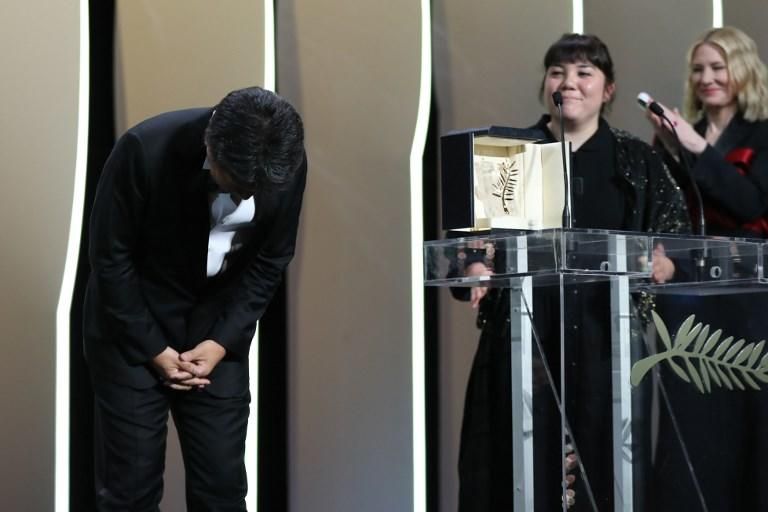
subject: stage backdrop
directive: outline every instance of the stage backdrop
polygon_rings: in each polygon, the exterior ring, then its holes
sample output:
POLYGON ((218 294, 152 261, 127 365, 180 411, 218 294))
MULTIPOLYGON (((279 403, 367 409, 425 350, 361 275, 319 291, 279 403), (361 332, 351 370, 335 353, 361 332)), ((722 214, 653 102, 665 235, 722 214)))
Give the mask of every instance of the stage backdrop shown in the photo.
POLYGON ((421 16, 419 1, 407 0, 378 1, 372 0, 288 0, 278 2, 278 90, 295 103, 304 116, 310 170, 296 260, 289 271, 289 502, 291 511, 382 512, 413 510, 411 337, 410 202, 409 158, 416 122, 419 96, 421 16))
MULTIPOLYGON (((291 511, 411 510, 413 501, 411 337, 409 159, 417 113, 420 64, 420 6, 416 1, 329 0, 320 6, 308 0, 282 0, 277 4, 278 90, 296 103, 306 121, 310 174, 297 258, 290 274, 289 477, 288 504, 291 511)), ((0 9, 3 79, 0 84, 3 101, 1 210, 3 215, 0 316, 2 328, 0 449, 6 470, 0 483, 0 493, 8 510, 53 510, 55 313, 62 277, 74 183, 78 105, 79 11, 76 3, 6 0, 0 9)), ((117 0, 116 101, 118 132, 146 116, 167 109, 213 104, 226 90, 261 82, 261 7, 245 0, 220 2, 186 1, 182 10, 171 0, 117 0)), ((542 109, 537 98, 543 54, 550 43, 574 25, 571 1, 433 0, 432 7, 435 131, 439 132, 494 123, 522 127, 535 121, 542 109)), ((646 137, 650 133, 633 99, 643 89, 672 104, 679 104, 685 72, 685 52, 694 37, 712 24, 712 3, 690 0, 676 3, 584 0, 583 27, 606 39, 617 66, 618 93, 610 121, 646 137)), ((436 502, 431 510, 455 510, 458 433, 467 374, 478 336, 472 312, 443 294, 439 309, 439 396, 435 434, 439 436, 436 502)), ((757 40, 764 59, 768 58, 767 11, 762 0, 730 0, 724 8, 724 22, 741 26, 757 40)), ((170 510, 182 506, 181 476, 177 452, 172 451, 166 505, 170 510)), ((432 199, 440 194, 436 187, 424 193, 432 199)))
POLYGON ((0 93, 3 102, 0 135, 0 195, 0 248, 0 325, 2 329, 0 367, 0 451, 3 467, 0 489, 3 510, 51 511, 54 507, 55 335, 56 308, 63 274, 73 196, 77 139, 79 48, 79 2, 47 2, 20 0, 5 0, 0 5, 0 66, 3 71, 0 93))

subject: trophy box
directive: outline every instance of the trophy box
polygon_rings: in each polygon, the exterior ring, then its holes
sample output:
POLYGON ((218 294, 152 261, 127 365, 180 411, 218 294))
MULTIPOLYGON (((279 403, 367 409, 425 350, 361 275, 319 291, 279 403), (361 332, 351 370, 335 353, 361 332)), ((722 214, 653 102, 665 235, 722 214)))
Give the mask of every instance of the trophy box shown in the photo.
POLYGON ((442 226, 444 230, 483 230, 492 228, 534 230, 563 227, 565 179, 561 143, 537 143, 545 138, 545 133, 536 129, 520 129, 496 126, 452 132, 441 137, 442 226))

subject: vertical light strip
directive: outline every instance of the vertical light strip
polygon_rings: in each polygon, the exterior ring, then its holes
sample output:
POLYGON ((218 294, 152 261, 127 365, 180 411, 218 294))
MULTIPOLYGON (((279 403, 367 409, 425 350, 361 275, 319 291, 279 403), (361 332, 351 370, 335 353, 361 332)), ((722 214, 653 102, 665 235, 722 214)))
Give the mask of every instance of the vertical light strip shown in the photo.
MULTIPOLYGON (((246 509, 256 512, 258 508, 258 465, 259 413, 259 339, 260 321, 252 340, 249 355, 249 364, 250 392, 251 396, 250 413, 246 437, 245 462, 248 479, 248 492, 246 496, 246 509)), ((264 0, 264 23, 263 27, 264 35, 264 63, 262 87, 268 90, 274 91, 276 86, 274 5, 273 0, 264 0)))
POLYGON ((264 0, 264 59, 264 82, 263 87, 268 90, 275 91, 276 85, 276 57, 275 26, 274 0, 264 0))
POLYGON ((723 5, 722 0, 713 0, 713 28, 719 28, 723 26, 723 5))
POLYGON ((55 409, 55 472, 54 507, 55 512, 67 512, 69 508, 70 420, 70 315, 80 248, 84 206, 87 157, 89 113, 89 21, 88 0, 79 0, 79 64, 78 87, 78 113, 76 143, 76 157, 74 173, 73 194, 69 232, 64 269, 56 313, 55 409))
POLYGON ((579 34, 583 33, 584 29, 584 13, 583 0, 573 0, 572 4, 573 16, 573 21, 572 32, 579 34))
POLYGON ((423 229, 423 160, 429 121, 431 96, 431 17, 429 0, 421 0, 421 65, 418 110, 410 158, 411 224, 412 333, 412 383, 413 427, 413 512, 426 512, 426 420, 424 306, 423 229))

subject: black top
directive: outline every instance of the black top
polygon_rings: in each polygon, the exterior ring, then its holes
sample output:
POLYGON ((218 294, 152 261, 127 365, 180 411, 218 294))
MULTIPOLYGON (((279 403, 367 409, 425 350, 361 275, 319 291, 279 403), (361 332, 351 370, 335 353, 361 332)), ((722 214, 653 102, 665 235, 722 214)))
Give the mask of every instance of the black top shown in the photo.
MULTIPOLYGON (((579 228, 591 228, 617 230, 629 228, 623 224, 626 217, 623 185, 615 170, 616 154, 616 142, 606 121, 600 118, 598 129, 577 151, 572 153, 573 226, 579 228)), ((535 126, 543 131, 547 138, 544 142, 558 142, 547 126, 551 116, 544 115, 535 126)))
MULTIPOLYGON (((747 121, 738 113, 722 133, 714 146, 708 144, 703 154, 696 156, 687 151, 692 167, 691 171, 700 189, 705 206, 705 215, 707 223, 707 234, 729 236, 768 237, 768 148, 768 121, 747 121)), ((686 190, 692 217, 698 218, 698 208, 694 201, 683 169, 657 140, 656 146, 663 151, 664 159, 678 181, 686 190)), ((702 137, 705 133, 707 120, 703 117, 694 127, 702 137)))

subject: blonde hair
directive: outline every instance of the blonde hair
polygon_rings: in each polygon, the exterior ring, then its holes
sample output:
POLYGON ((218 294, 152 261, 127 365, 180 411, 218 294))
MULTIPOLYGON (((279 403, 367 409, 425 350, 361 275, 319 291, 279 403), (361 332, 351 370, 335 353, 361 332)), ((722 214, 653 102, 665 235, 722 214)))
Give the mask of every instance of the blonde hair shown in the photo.
POLYGON ((698 98, 691 80, 691 66, 693 55, 697 48, 703 44, 710 44, 720 51, 724 58, 740 112, 746 120, 753 121, 768 119, 768 71, 758 54, 757 46, 753 40, 742 31, 734 27, 724 27, 708 30, 692 45, 687 54, 688 72, 685 88, 683 109, 685 117, 693 121, 700 119, 703 114, 702 103, 698 98))

